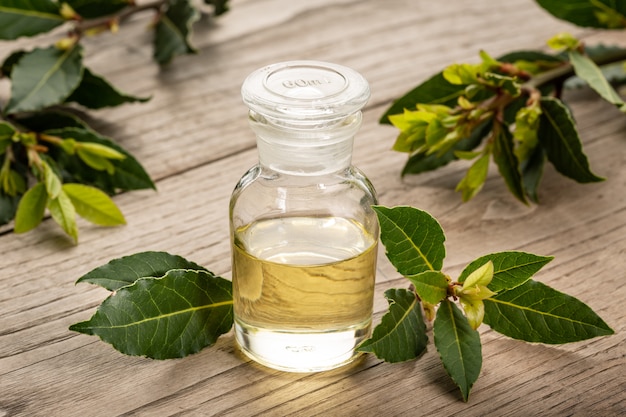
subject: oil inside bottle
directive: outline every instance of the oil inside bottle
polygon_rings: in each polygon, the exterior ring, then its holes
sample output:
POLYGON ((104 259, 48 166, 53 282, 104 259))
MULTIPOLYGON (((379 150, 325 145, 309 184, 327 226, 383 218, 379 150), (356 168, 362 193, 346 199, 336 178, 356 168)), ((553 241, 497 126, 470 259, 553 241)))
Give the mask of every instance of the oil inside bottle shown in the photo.
POLYGON ((257 221, 235 231, 233 250, 233 282, 236 338, 244 353, 266 366, 287 371, 310 372, 335 368, 351 361, 355 357, 354 348, 370 334, 377 251, 377 240, 355 221, 337 217, 286 217, 257 221))

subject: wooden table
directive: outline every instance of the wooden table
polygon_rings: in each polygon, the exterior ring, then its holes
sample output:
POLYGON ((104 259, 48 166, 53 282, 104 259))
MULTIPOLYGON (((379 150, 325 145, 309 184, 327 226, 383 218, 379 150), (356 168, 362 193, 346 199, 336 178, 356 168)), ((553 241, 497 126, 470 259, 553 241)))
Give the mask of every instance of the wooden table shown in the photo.
MULTIPOLYGON (((118 34, 100 36, 86 41, 86 63, 124 91, 153 97, 148 103, 92 112, 94 127, 118 141, 141 161, 156 182, 159 191, 132 192, 114 197, 127 218, 128 226, 109 229, 80 222, 80 244, 74 245, 49 218, 34 231, 18 236, 6 225, 0 236, 0 417, 16 416, 207 415, 338 415, 523 416, 609 416, 626 414, 626 288, 625 284, 626 218, 626 117, 585 89, 567 94, 593 169, 607 181, 583 186, 565 178, 547 166, 541 188, 541 204, 527 207, 515 202, 493 166, 483 191, 467 205, 453 189, 468 165, 460 161, 432 173, 402 179, 399 174, 406 157, 390 150, 397 131, 376 122, 392 100, 452 62, 476 61, 479 48, 495 56, 512 50, 542 48, 547 38, 565 29, 592 42, 603 39, 626 46, 622 33, 600 34, 555 20, 530 0, 493 1, 323 0, 307 2, 284 0, 234 0, 230 12, 211 24, 197 24, 193 40, 200 55, 180 57, 163 70, 153 63, 145 18, 127 22, 118 34), (230 278, 228 200, 235 182, 256 160, 255 138, 249 129, 239 90, 245 75, 266 64, 293 59, 318 59, 354 67, 370 81, 373 95, 364 112, 364 123, 355 145, 354 163, 366 172, 379 192, 381 205, 409 204, 429 211, 439 220, 447 234, 446 272, 455 277, 468 261, 490 252, 517 250, 556 257, 536 278, 589 304, 616 331, 615 335, 562 346, 531 345, 509 339, 481 326, 484 366, 467 405, 443 369, 433 344, 420 360, 398 364, 385 364, 371 355, 343 369, 317 374, 290 374, 265 369, 242 358, 235 349, 232 333, 223 336, 215 346, 181 360, 158 361, 122 355, 98 339, 68 331, 71 324, 88 319, 108 293, 95 286, 73 283, 80 275, 117 257, 145 250, 160 250, 181 255, 230 278)), ((375 322, 386 309, 384 289, 406 285, 381 252, 376 287, 375 322)), ((5 57, 16 45, 0 43, 0 56, 5 57)))

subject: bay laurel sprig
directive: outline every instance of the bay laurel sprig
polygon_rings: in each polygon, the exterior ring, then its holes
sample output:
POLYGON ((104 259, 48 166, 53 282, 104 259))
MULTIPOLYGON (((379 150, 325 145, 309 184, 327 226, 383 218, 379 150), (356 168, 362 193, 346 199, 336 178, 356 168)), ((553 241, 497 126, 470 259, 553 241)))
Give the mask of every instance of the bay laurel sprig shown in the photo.
MULTIPOLYGON (((539 202, 538 191, 545 161, 549 161, 563 175, 581 183, 603 181, 591 169, 572 115, 562 99, 563 89, 573 76, 586 83, 604 99, 626 114, 626 104, 611 84, 626 82, 626 49, 618 47, 588 46, 565 32, 547 41, 553 53, 538 51, 517 51, 493 59, 486 51, 480 51, 481 62, 477 64, 452 64, 403 96, 388 109, 380 121, 395 126, 400 132, 393 146, 395 151, 409 153, 409 158, 401 174, 415 174, 439 168, 454 160, 463 159, 473 161, 455 189, 462 193, 463 202, 472 199, 484 185, 492 159, 509 190, 522 203, 539 202)), ((623 29, 626 10, 598 6, 599 2, 590 2, 592 20, 557 13, 559 0, 547 0, 539 2, 547 10, 575 23, 588 26, 623 29)))
POLYGON ((154 58, 161 66, 170 62, 179 54, 197 53, 190 40, 193 23, 197 21, 201 12, 209 12, 216 16, 228 11, 228 0, 205 0, 202 6, 190 0, 152 0, 139 4, 132 0, 96 0, 87 2, 80 0, 41 0, 24 2, 11 0, 0 3, 0 41, 14 41, 22 37, 33 37, 64 27, 57 40, 46 46, 37 46, 29 50, 17 49, 4 58, 0 66, 0 76, 10 83, 10 98, 0 101, 0 226, 15 220, 14 231, 20 233, 32 230, 41 222, 47 209, 51 216, 74 241, 78 242, 77 214, 98 225, 114 226, 126 223, 124 217, 109 196, 122 191, 155 188, 154 182, 135 158, 110 139, 93 130, 81 117, 86 109, 94 110, 126 104, 146 102, 149 98, 128 94, 117 89, 102 76, 86 66, 83 60, 84 48, 89 46, 87 39, 98 34, 109 33, 120 35, 120 26, 130 16, 152 12, 154 58))
MULTIPOLYGON (((484 323, 501 334, 524 341, 552 344, 569 343, 600 336, 613 334, 613 330, 583 302, 530 278, 553 258, 520 252, 502 252, 485 255, 469 263, 454 282, 443 270, 445 236, 438 222, 426 212, 407 206, 394 207, 374 206, 381 228, 381 238, 390 261, 408 281, 410 288, 393 288, 384 292, 390 307, 374 330, 372 336, 357 347, 359 352, 372 353, 382 360, 392 363, 416 359, 425 353, 429 340, 429 333, 424 318, 433 321, 434 344, 445 368, 459 388, 464 401, 468 401, 471 388, 481 373, 482 359, 479 326, 484 323)), ((122 353, 158 359, 181 358, 212 345, 233 327, 233 303, 231 282, 184 258, 163 252, 143 252, 113 260, 83 275, 77 282, 98 285, 111 292, 90 319, 70 326, 70 330, 98 337, 122 353)))

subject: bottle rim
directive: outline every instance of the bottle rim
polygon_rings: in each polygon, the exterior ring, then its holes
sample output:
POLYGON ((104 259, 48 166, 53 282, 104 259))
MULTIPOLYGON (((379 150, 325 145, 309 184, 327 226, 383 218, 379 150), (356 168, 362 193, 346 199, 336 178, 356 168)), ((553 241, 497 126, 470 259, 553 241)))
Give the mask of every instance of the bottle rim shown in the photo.
POLYGON ((341 65, 320 61, 298 60, 273 64, 256 70, 245 79, 241 91, 244 103, 253 111, 270 118, 289 121, 333 120, 345 117, 361 110, 370 98, 369 84, 361 74, 350 68, 341 65))

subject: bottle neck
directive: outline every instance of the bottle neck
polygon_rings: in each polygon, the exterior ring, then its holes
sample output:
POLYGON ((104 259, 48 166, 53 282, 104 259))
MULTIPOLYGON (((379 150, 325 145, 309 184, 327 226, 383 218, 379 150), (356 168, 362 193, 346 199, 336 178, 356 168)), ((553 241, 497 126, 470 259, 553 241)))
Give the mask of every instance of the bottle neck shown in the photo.
POLYGON ((351 164, 354 137, 361 124, 361 111, 340 119, 314 123, 307 121, 295 124, 292 122, 288 124, 283 120, 273 119, 250 111, 250 122, 252 129, 257 134, 257 146, 260 165, 275 171, 290 175, 310 176, 327 174, 347 169, 351 164))

